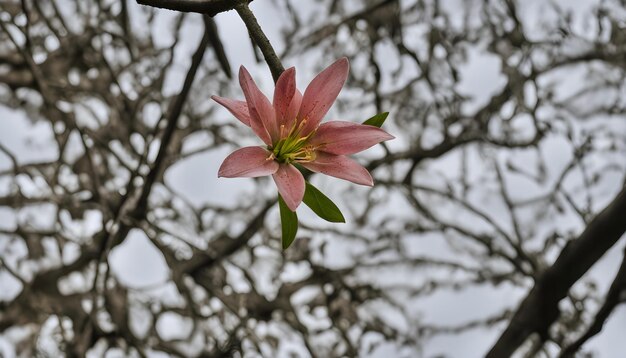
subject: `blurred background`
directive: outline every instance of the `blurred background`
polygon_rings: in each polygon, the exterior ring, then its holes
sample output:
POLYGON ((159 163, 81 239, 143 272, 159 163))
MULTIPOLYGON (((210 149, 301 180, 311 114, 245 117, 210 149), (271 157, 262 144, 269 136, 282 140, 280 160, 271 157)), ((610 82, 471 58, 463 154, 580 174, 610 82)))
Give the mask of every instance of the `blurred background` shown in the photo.
MULTIPOLYGON (((315 74, 341 56, 349 57, 351 68, 348 81, 327 118, 361 122, 378 112, 391 112, 384 128, 397 138, 355 157, 373 173, 375 187, 363 187, 316 174, 310 180, 343 210, 347 224, 328 224, 301 205, 298 237, 289 250, 282 251, 275 185, 270 179, 217 179, 217 169, 228 153, 242 146, 260 144, 253 134, 208 97, 243 98, 235 73, 244 64, 270 100, 273 92, 272 75, 236 11, 223 12, 211 17, 139 5, 133 0, 1 0, 0 13, 0 357, 168 357, 482 357, 490 350, 537 279, 550 267, 568 242, 576 240, 596 215, 617 198, 624 185, 626 167, 626 3, 622 0, 497 1, 493 0, 255 0, 249 5, 285 67, 296 66, 298 87, 302 92, 315 74)), ((520 357, 555 357, 591 328, 620 267, 626 242, 622 237, 570 290, 558 306, 559 314, 547 333, 530 335, 515 353, 520 357)), ((581 357, 625 357, 626 299, 624 287, 604 319, 603 330, 576 349, 581 357)))

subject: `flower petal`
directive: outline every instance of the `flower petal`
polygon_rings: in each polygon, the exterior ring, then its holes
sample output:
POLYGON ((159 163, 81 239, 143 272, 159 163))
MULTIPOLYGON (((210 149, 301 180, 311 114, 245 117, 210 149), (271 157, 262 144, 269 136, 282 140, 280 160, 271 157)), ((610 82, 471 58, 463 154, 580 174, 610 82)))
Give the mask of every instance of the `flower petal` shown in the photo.
POLYGON ((272 153, 261 147, 256 146, 252 147, 245 147, 235 151, 225 158, 218 172, 218 177, 225 177, 229 178, 238 177, 258 177, 273 174, 279 169, 279 164, 273 160, 268 160, 271 154, 272 153))
POLYGON ((342 179, 350 181, 354 183, 369 186, 373 186, 373 180, 369 172, 361 165, 347 156, 330 154, 322 152, 318 152, 315 160, 307 163, 301 163, 303 166, 312 171, 321 173, 342 179))
POLYGON ((295 68, 291 67, 283 72, 277 80, 274 92, 273 105, 275 112, 277 125, 280 129, 280 124, 284 125, 287 118, 288 111, 296 90, 295 68))
POLYGON ((380 128, 373 126, 341 121, 332 121, 320 125, 318 129, 310 141, 313 146, 319 146, 319 150, 338 155, 347 155, 356 153, 364 150, 378 143, 396 138, 380 128))
POLYGON ((256 135, 264 141, 268 145, 272 145, 272 139, 277 138, 277 129, 274 110, 268 99, 260 90, 245 67, 241 66, 239 73, 239 81, 247 102, 251 120, 250 123, 252 128, 256 135))
POLYGON ((285 116, 286 119, 284 123, 287 133, 292 127, 296 121, 297 115, 301 105, 302 99, 302 95, 300 91, 296 89, 295 93, 292 99, 287 112, 285 116))
POLYGON ((237 100, 216 96, 211 96, 211 100, 212 99, 224 107, 239 120, 246 125, 250 127, 250 116, 247 103, 244 101, 237 100))
POLYGON ((295 211, 302 201, 305 190, 305 181, 303 176, 298 169, 296 169, 293 165, 287 164, 280 164, 278 170, 273 174, 273 178, 277 186, 279 192, 290 210, 295 211))
POLYGON ((308 134, 317 127, 336 99, 348 76, 349 64, 347 58, 344 57, 336 61, 331 65, 316 76, 311 82, 306 89, 303 96, 302 103, 298 116, 300 120, 306 119, 307 122, 303 130, 303 134, 308 134))

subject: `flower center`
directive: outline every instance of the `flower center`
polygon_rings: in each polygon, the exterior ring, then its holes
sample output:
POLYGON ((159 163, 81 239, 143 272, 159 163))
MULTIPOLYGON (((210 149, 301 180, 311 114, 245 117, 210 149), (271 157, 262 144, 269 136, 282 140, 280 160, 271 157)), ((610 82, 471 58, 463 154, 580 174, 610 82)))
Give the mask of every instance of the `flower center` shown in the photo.
POLYGON ((302 136, 302 130, 306 124, 307 120, 306 118, 299 123, 295 123, 291 129, 287 132, 285 126, 281 124, 280 133, 280 139, 272 146, 267 148, 272 151, 272 155, 275 160, 281 163, 304 162, 309 162, 314 160, 316 156, 315 151, 315 147, 307 144, 308 139, 313 135, 315 131, 305 136, 302 136))

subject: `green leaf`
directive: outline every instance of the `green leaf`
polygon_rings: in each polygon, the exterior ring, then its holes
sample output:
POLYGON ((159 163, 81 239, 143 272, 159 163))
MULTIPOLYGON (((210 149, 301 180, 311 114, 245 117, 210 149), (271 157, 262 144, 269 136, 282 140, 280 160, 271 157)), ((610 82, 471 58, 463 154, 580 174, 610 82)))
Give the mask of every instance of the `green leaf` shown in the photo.
POLYGON ((298 228, 298 221, 297 214, 289 209, 280 194, 278 197, 280 213, 281 220, 282 234, 282 243, 283 249, 287 249, 292 243, 295 239, 298 228))
POLYGON ((307 182, 303 202, 317 214, 321 218, 330 222, 338 222, 345 223, 345 219, 340 210, 333 202, 314 186, 307 182))
POLYGON ((374 126, 380 128, 384 123, 389 113, 390 112, 384 112, 377 114, 363 122, 364 125, 369 125, 374 126))

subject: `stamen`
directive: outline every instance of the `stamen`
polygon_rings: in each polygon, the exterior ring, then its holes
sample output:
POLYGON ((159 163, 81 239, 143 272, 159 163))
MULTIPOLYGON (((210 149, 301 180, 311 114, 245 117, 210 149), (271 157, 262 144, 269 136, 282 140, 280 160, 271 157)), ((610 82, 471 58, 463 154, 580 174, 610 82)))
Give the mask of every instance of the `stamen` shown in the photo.
POLYGON ((308 119, 304 118, 299 122, 294 123, 288 131, 288 135, 285 135, 287 131, 284 125, 280 125, 280 133, 281 139, 278 141, 273 149, 273 156, 277 161, 288 163, 296 161, 301 162, 308 162, 314 160, 316 156, 314 147, 306 144, 308 139, 313 135, 314 131, 305 136, 301 136, 301 133, 308 123, 308 119))
POLYGON ((298 135, 299 135, 302 130, 306 124, 308 119, 305 117, 299 124, 295 134, 298 135))
POLYGON ((307 137, 302 137, 298 139, 295 143, 300 143, 306 141, 308 139, 308 135, 307 137))

